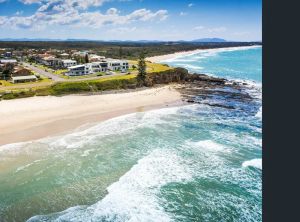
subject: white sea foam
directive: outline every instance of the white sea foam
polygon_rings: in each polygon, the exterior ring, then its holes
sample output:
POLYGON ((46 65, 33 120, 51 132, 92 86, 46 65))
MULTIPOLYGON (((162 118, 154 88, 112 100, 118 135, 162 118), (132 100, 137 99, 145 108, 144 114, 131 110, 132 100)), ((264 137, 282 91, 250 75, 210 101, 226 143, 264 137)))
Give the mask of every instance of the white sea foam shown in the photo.
POLYGON ((251 159, 253 160, 246 161, 242 163, 242 166, 245 167, 251 167, 249 166, 254 167, 260 169, 262 169, 262 159, 251 159))
POLYGON ((205 149, 206 150, 215 152, 220 151, 224 151, 228 148, 223 145, 215 142, 211 140, 201 140, 203 141, 193 142, 187 142, 188 145, 196 147, 201 149, 205 149))
POLYGON ((256 117, 260 119, 262 119, 262 108, 261 106, 255 116, 256 117))
POLYGON ((36 163, 43 161, 41 160, 37 160, 33 161, 33 162, 23 166, 17 168, 16 172, 15 170, 16 173, 25 169, 35 164, 36 163))
POLYGON ((199 70, 203 69, 203 67, 194 65, 186 64, 182 63, 178 63, 175 65, 183 67, 188 69, 199 70))
POLYGON ((21 148, 25 146, 24 145, 31 143, 32 142, 21 142, 17 143, 7 144, 0 146, 0 154, 3 153, 11 152, 15 152, 21 148))
POLYGON ((167 122, 162 118, 176 113, 180 107, 169 107, 171 108, 166 108, 144 112, 134 113, 114 118, 107 120, 87 129, 80 131, 75 131, 69 134, 57 137, 53 137, 45 139, 39 140, 42 142, 46 142, 51 147, 79 148, 84 146, 86 144, 97 142, 97 139, 107 136, 116 134, 120 135, 137 129, 141 127, 154 127, 158 124, 162 124, 167 122))
POLYGON ((181 182, 188 181, 192 179, 188 166, 184 165, 180 157, 171 151, 159 149, 161 150, 155 150, 147 156, 143 158, 116 182, 111 185, 107 188, 108 194, 99 202, 83 210, 82 208, 74 207, 62 212, 46 216, 35 216, 27 221, 38 221, 44 218, 51 218, 51 221, 131 221, 135 222, 142 221, 163 221, 172 221, 171 216, 166 212, 160 204, 158 195, 161 187, 172 182, 181 182))

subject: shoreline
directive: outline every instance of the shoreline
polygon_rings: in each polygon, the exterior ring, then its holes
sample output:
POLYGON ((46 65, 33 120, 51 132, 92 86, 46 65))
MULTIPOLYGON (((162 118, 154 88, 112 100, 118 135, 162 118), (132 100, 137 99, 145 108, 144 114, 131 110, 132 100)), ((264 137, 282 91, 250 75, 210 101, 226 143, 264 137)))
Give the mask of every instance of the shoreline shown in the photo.
POLYGON ((169 54, 157 56, 149 57, 146 58, 146 60, 151 62, 154 63, 161 63, 165 61, 170 60, 176 59, 182 57, 188 56, 196 54, 203 52, 218 52, 222 51, 241 50, 254 48, 263 47, 260 45, 254 45, 252 46, 244 46, 226 47, 220 48, 202 49, 198 49, 194 50, 177 52, 169 54))
POLYGON ((33 97, 14 100, 6 100, 0 102, 0 115, 5 118, 1 121, 0 130, 0 146, 22 142, 26 142, 68 133, 82 127, 86 127, 116 117, 132 113, 146 111, 168 107, 183 105, 181 94, 175 89, 174 85, 163 86, 133 91, 121 92, 113 92, 100 95, 71 95, 60 97, 51 96, 43 97, 33 97))

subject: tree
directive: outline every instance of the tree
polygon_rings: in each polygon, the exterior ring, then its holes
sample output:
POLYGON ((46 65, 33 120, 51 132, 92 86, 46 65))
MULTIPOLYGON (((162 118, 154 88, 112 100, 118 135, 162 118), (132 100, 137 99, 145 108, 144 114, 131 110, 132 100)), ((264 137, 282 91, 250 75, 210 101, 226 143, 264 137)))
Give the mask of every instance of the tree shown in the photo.
POLYGON ((122 59, 123 55, 123 50, 121 46, 119 48, 119 58, 122 59))
POLYGON ((7 80, 10 78, 12 73, 14 69, 14 64, 10 63, 8 63, 4 65, 2 73, 2 79, 7 80))
POLYGON ((147 75, 146 70, 145 53, 143 52, 139 55, 138 66, 138 70, 137 81, 139 86, 144 86, 146 85, 146 81, 147 75))
POLYGON ((85 54, 85 63, 89 63, 89 59, 88 54, 85 54))

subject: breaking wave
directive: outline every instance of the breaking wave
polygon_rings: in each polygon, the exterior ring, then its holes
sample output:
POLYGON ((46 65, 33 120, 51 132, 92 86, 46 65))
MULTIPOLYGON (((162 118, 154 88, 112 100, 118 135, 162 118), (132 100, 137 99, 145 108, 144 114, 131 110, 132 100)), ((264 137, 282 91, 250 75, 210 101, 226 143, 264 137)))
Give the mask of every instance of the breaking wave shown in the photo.
POLYGON ((254 167, 260 169, 262 169, 262 159, 251 159, 253 160, 246 161, 242 163, 242 166, 245 167, 254 167))

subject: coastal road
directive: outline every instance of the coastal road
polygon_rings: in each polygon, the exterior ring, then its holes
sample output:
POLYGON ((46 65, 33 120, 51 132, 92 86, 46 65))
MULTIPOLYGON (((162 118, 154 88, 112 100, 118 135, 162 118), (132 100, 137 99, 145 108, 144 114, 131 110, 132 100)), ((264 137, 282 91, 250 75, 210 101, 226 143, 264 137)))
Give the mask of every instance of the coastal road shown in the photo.
POLYGON ((71 77, 68 79, 63 78, 57 75, 50 72, 46 72, 45 70, 34 66, 24 62, 23 65, 24 66, 33 71, 41 75, 51 78, 53 81, 58 82, 68 81, 72 82, 77 81, 75 82, 80 81, 93 80, 105 78, 113 76, 118 76, 127 75, 123 73, 115 73, 110 75, 98 76, 89 77, 83 78, 78 78, 74 77, 74 78, 71 77))
POLYGON ((29 64, 24 62, 23 65, 33 71, 39 74, 47 77, 52 79, 54 81, 65 81, 67 80, 60 77, 57 75, 53 74, 50 72, 46 72, 46 71, 42 69, 29 64))

